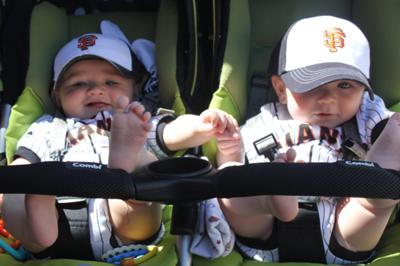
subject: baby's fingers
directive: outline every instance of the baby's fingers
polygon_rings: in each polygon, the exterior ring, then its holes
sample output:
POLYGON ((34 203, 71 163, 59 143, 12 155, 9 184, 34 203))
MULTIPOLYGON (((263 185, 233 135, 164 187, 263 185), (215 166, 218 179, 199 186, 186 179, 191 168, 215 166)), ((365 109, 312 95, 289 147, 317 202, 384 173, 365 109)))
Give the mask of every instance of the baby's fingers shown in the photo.
POLYGON ((235 118, 231 115, 230 114, 223 111, 218 110, 218 117, 219 121, 218 130, 220 133, 230 132, 231 133, 235 132, 239 132, 239 127, 237 122, 235 118))
POLYGON ((230 140, 218 140, 217 143, 218 145, 218 149, 224 153, 230 153, 235 152, 239 150, 242 150, 242 145, 240 141, 238 140, 234 141, 230 140))
POLYGON ((227 126, 227 130, 231 132, 238 133, 239 133, 240 130, 238 124, 236 120, 233 116, 228 114, 227 120, 228 120, 227 126))
POLYGON ((286 153, 288 163, 289 162, 294 162, 296 157, 296 152, 293 148, 289 148, 286 153))
POLYGON ((213 110, 211 118, 211 122, 213 127, 220 133, 223 133, 227 125, 227 119, 224 114, 217 110, 213 110))
POLYGON ((274 162, 294 162, 296 157, 296 153, 294 149, 290 148, 284 153, 280 153, 275 157, 274 162))
POLYGON ((242 137, 241 136, 238 130, 236 133, 235 131, 226 131, 221 134, 217 134, 216 136, 217 140, 223 141, 230 140, 238 140, 242 137))
POLYGON ((144 113, 145 109, 143 105, 136 101, 134 101, 130 103, 128 109, 132 112, 138 115, 140 115, 144 113))

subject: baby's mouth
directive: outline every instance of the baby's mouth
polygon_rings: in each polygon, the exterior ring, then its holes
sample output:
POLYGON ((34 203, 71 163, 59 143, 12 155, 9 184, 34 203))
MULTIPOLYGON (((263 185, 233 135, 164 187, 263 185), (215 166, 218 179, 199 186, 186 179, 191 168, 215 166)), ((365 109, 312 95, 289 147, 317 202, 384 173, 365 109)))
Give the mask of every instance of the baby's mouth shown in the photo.
POLYGON ((328 117, 334 115, 331 113, 319 112, 321 113, 315 113, 316 116, 321 117, 328 117))
POLYGON ((317 116, 329 116, 332 114, 324 113, 318 113, 317 116))
POLYGON ((92 108, 94 108, 101 109, 106 108, 110 106, 110 104, 103 102, 92 102, 85 105, 92 108))

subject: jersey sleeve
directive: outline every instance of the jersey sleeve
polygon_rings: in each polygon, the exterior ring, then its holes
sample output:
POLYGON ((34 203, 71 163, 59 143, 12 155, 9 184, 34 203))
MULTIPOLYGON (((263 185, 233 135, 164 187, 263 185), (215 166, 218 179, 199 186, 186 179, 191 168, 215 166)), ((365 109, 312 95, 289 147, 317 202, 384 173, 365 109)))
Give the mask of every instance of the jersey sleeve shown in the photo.
POLYGON ((164 143, 163 138, 163 132, 165 125, 175 119, 175 116, 168 114, 162 114, 160 115, 156 115, 151 118, 150 122, 152 126, 147 139, 146 145, 147 149, 155 155, 159 159, 164 159, 171 156, 176 153, 168 150, 164 143))
POLYGON ((15 157, 22 157, 32 163, 40 162, 44 158, 49 151, 50 146, 51 128, 51 123, 54 119, 49 115, 44 115, 32 124, 18 142, 15 157))
POLYGON ((374 128, 377 124, 383 120, 387 119, 394 113, 387 109, 384 102, 382 98, 374 94, 374 98, 375 99, 371 100, 368 93, 364 93, 362 101, 359 110, 356 115, 358 128, 360 135, 361 141, 366 144, 371 145, 371 138, 372 132, 374 128))

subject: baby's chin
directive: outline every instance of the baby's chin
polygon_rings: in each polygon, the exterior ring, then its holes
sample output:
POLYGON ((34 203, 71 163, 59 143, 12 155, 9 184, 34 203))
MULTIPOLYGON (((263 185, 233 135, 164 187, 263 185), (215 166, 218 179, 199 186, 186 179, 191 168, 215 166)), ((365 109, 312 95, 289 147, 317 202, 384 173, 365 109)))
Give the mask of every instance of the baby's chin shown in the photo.
POLYGON ((312 120, 311 118, 309 124, 317 126, 324 127, 328 128, 333 129, 343 124, 344 123, 343 119, 338 119, 338 117, 330 116, 332 117, 318 118, 314 118, 313 116, 312 120))
POLYGON ((310 122, 306 122, 309 124, 315 126, 323 127, 333 129, 341 125, 342 123, 343 122, 335 121, 319 121, 311 120, 310 122))
POLYGON ((337 123, 316 123, 315 125, 322 127, 329 128, 329 129, 333 129, 339 126, 341 124, 337 123))
POLYGON ((77 118, 82 119, 91 119, 95 118, 98 114, 99 113, 104 111, 112 113, 112 108, 105 108, 103 109, 104 108, 94 111, 86 112, 77 117, 77 118))

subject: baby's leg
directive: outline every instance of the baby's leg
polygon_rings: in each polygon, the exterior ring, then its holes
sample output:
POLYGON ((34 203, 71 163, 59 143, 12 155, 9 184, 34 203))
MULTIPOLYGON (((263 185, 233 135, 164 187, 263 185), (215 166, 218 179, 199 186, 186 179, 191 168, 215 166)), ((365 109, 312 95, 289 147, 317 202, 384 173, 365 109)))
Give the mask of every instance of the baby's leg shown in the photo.
MULTIPOLYGON (((260 196, 238 198, 220 199, 220 204, 225 216, 233 229, 237 234, 244 237, 255 238, 264 240, 268 239, 272 232, 273 228, 273 223, 274 217, 282 221, 291 221, 297 216, 298 210, 297 196, 264 195, 260 196)), ((289 149, 286 153, 278 155, 277 159, 273 162, 292 162, 295 160, 296 154, 293 149, 289 149)), ((231 162, 220 167, 221 168, 231 165, 239 164, 241 163, 231 162)))
POLYGON ((51 246, 56 240, 58 236, 58 223, 57 225, 58 216, 55 204, 55 196, 39 195, 17 194, 4 194, 4 207, 2 215, 5 221, 7 229, 18 239, 19 239, 26 249, 32 252, 40 252, 51 246))
MULTIPOLYGON (((358 251, 363 251, 372 250, 378 242, 384 230, 394 208, 399 200, 381 199, 349 198, 342 202, 337 211, 337 225, 335 233, 339 243, 351 250, 358 251)), ((381 167, 400 170, 400 137, 400 113, 395 113, 389 120, 386 126, 368 153, 367 160, 378 163, 381 167)))
MULTIPOLYGON (((2 216, 9 231, 18 239, 19 239, 26 249, 32 252, 41 252, 53 244, 56 240, 58 236, 58 215, 55 203, 55 196, 23 194, 5 194, 3 203, 2 216)), ((29 164, 29 161, 20 157, 13 161, 11 165, 18 165, 29 164)))
MULTIPOLYGON (((127 97, 121 97, 113 111, 113 120, 111 132, 109 163, 109 168, 119 168, 129 172, 133 172, 140 162, 139 157, 147 156, 144 150, 144 146, 150 126, 148 122, 150 118, 150 114, 146 112, 143 106, 136 102, 129 103, 127 97)), ((146 240, 155 234, 160 227, 161 219, 161 209, 159 204, 154 204, 132 200, 125 201, 116 199, 109 199, 108 202, 110 213, 111 223, 116 234, 125 244, 134 241, 146 240)))
POLYGON ((136 162, 139 154, 142 150, 147 137, 147 134, 150 129, 150 125, 148 122, 150 118, 150 114, 146 112, 143 106, 137 102, 129 103, 127 97, 122 97, 118 100, 117 105, 113 110, 113 120, 111 134, 109 160, 109 168, 119 168, 131 173, 137 166, 136 162))
POLYGON ((254 238, 265 240, 268 239, 272 232, 273 226, 273 221, 275 217, 283 221, 290 221, 296 217, 298 210, 297 198, 289 196, 263 195, 265 196, 259 196, 238 198, 220 199, 221 208, 230 225, 237 234, 243 237, 254 238))
POLYGON ((378 163, 381 167, 395 170, 400 171, 400 155, 399 151, 400 147, 400 113, 394 113, 388 122, 384 129, 371 148, 367 155, 367 160, 372 161, 378 163))

